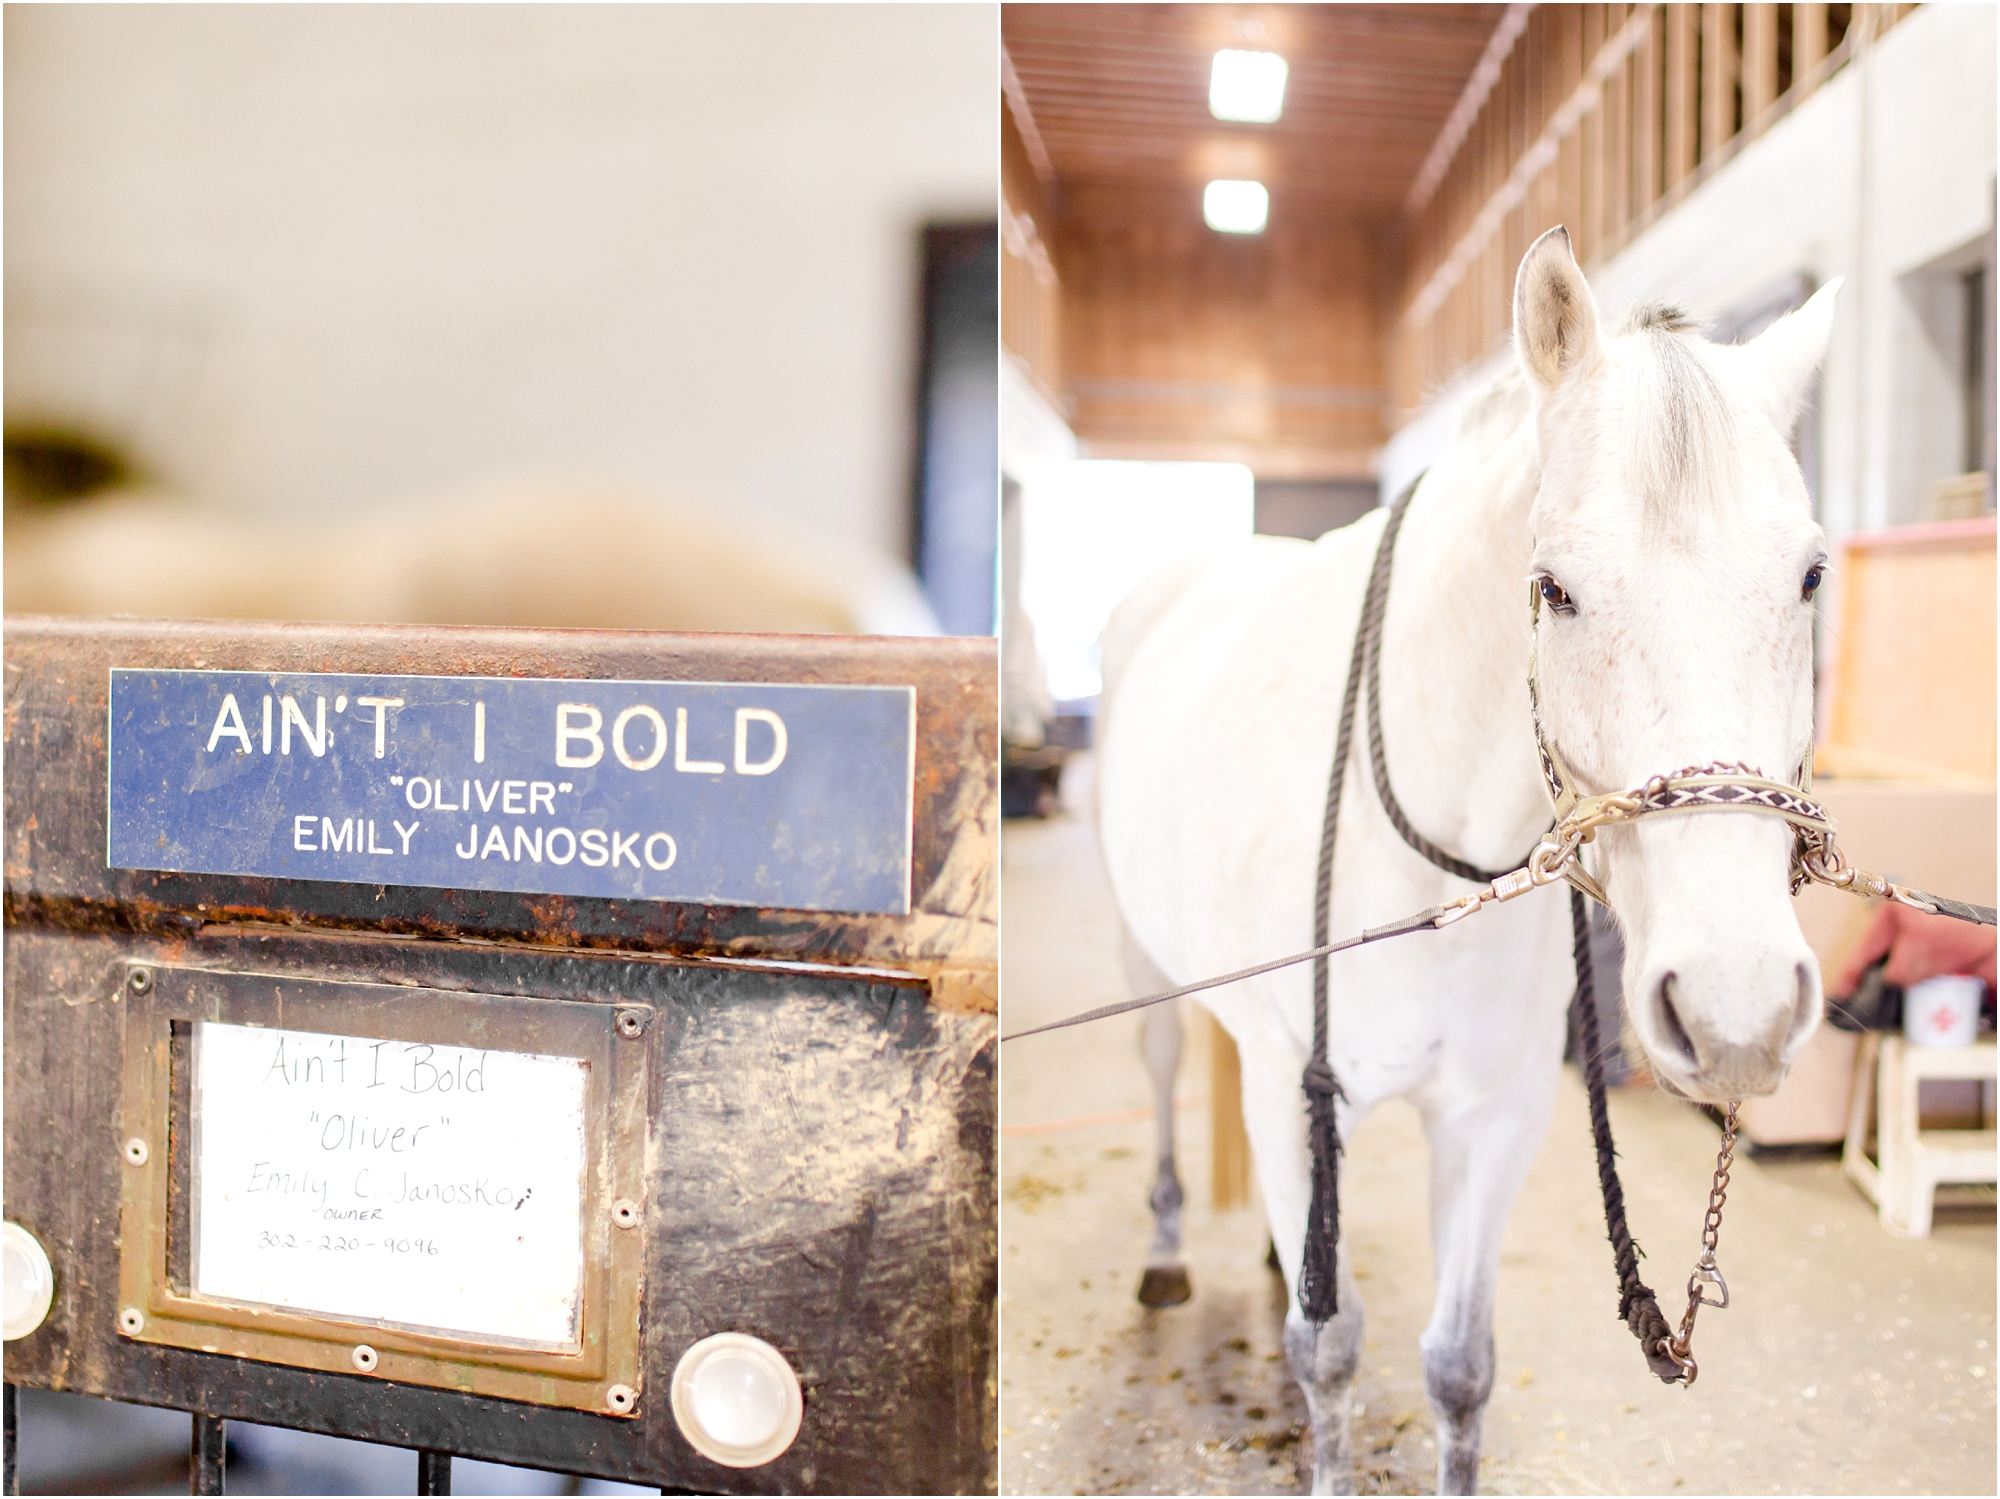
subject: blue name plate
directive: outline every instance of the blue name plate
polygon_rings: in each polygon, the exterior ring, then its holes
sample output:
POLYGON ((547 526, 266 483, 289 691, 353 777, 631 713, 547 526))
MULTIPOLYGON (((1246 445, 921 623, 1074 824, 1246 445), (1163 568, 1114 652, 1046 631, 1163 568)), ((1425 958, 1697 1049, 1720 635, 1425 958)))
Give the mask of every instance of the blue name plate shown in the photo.
POLYGON ((108 864, 115 868, 866 913, 909 913, 916 693, 908 686, 730 684, 113 669, 110 692, 108 864))

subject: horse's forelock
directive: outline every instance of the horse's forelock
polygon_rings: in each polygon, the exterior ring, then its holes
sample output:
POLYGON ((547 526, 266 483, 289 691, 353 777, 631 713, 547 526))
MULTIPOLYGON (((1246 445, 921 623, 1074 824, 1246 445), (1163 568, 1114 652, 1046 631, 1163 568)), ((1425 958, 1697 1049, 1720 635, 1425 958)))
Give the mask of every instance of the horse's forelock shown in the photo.
POLYGON ((1660 303, 1641 308, 1628 323, 1629 402, 1626 413, 1628 481, 1645 503, 1648 520, 1678 532, 1717 503, 1726 490, 1736 455, 1737 431, 1731 408, 1721 385, 1699 351, 1698 325, 1682 310, 1660 303))

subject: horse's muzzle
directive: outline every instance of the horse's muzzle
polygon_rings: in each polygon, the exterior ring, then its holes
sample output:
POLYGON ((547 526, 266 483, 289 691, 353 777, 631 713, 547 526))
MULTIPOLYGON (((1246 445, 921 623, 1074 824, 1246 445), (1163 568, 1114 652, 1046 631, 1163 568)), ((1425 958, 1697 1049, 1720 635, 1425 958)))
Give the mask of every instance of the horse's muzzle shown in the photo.
POLYGON ((1821 1001, 1816 965, 1806 960, 1780 966, 1769 958, 1732 966, 1714 961, 1658 966, 1638 988, 1632 1008, 1634 1024, 1663 1086, 1694 1101, 1716 1103, 1768 1094, 1779 1087, 1788 1065, 1818 1022, 1821 1001))

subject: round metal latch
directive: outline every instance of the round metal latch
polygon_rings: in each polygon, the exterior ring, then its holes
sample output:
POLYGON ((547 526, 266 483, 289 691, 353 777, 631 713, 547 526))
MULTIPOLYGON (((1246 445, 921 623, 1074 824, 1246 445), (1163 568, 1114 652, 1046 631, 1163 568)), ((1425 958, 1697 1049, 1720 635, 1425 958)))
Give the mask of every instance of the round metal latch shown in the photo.
POLYGON ((782 1353, 765 1341, 742 1333, 724 1332, 699 1340, 681 1358, 673 1374, 670 1398, 676 1425, 694 1449, 722 1465, 740 1468, 760 1466, 780 1456, 795 1440, 802 1420, 803 1400, 797 1377, 782 1353))
POLYGON ((133 1307, 125 1307, 119 1314, 118 1324, 121 1332, 129 1336, 135 1336, 144 1328, 144 1316, 138 1309, 133 1307))
POLYGON ((145 994, 151 989, 153 980, 149 968, 135 968, 129 973, 128 986, 134 994, 145 994))
POLYGON ((134 1137, 125 1142, 123 1153, 127 1162, 134 1166, 144 1166, 149 1158, 149 1148, 144 1138, 134 1137))
POLYGON ((642 1034, 645 1027, 644 1018, 637 1012, 628 1010, 619 1013, 615 1022, 618 1033, 625 1038, 635 1038, 642 1034))
POLYGON ((615 1200, 610 1211, 615 1226, 623 1229, 631 1229, 639 1224, 641 1215, 639 1205, 628 1199, 615 1200))
POLYGON ((636 1406, 637 1394, 629 1387, 622 1384, 616 1384, 609 1387, 606 1392, 606 1402, 609 1409, 618 1414, 630 1414, 636 1406))
POLYGON ((379 1360, 376 1351, 367 1344, 358 1345, 352 1350, 351 1359, 356 1369, 364 1373, 371 1373, 377 1368, 379 1360))
POLYGON ((0 1279, 4 1291, 4 1339, 10 1341, 27 1336, 43 1324, 52 1303, 54 1284, 53 1268, 45 1249, 29 1230, 9 1220, 0 1229, 0 1263, 5 1267, 0 1279))

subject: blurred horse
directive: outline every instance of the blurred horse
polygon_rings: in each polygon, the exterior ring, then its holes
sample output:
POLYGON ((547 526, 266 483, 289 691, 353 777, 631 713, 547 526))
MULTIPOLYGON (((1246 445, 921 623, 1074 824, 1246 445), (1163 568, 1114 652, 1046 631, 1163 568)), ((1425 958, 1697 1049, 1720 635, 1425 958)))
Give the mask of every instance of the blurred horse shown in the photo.
POLYGON ((937 634, 938 624, 906 568, 878 552, 742 515, 695 509, 614 484, 550 481, 498 486, 440 500, 313 519, 244 518, 194 507, 157 493, 119 492, 35 513, 10 508, 5 547, 6 604, 9 612, 780 633, 937 634))

